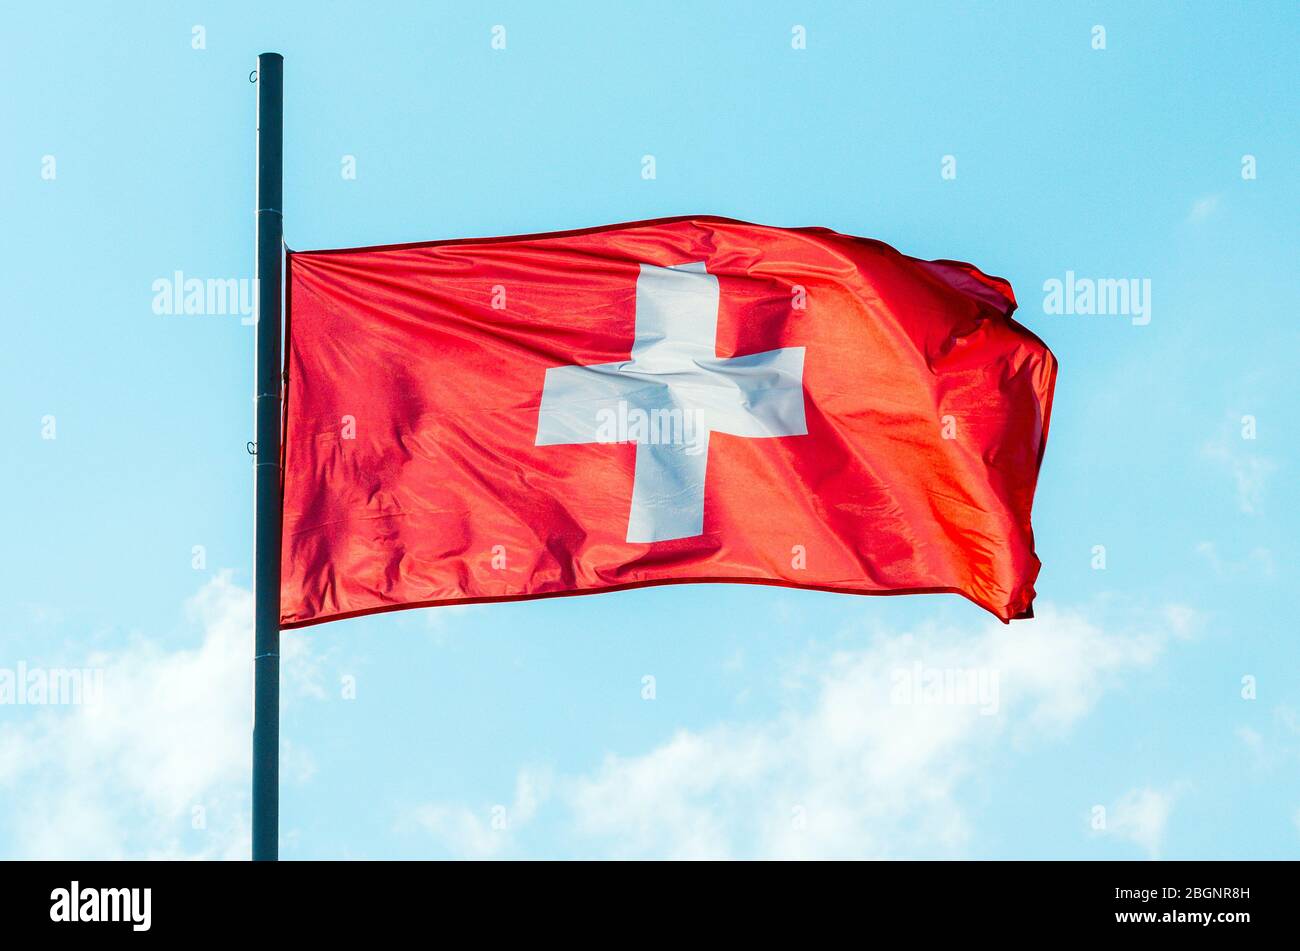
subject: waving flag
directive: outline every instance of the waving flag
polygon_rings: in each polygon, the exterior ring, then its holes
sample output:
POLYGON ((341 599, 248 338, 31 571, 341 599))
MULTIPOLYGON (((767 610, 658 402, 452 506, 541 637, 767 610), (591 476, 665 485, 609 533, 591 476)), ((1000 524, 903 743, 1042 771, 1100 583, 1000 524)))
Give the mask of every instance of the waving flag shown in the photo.
POLYGON ((912 259, 878 242, 818 229, 783 229, 696 216, 532 236, 289 254, 281 610, 284 627, 406 607, 587 593, 679 582, 752 582, 868 594, 959 592, 1004 620, 1030 615, 1039 562, 1034 553, 1030 511, 1048 428, 1056 361, 1043 343, 1009 317, 1016 305, 1010 285, 967 264, 912 259))

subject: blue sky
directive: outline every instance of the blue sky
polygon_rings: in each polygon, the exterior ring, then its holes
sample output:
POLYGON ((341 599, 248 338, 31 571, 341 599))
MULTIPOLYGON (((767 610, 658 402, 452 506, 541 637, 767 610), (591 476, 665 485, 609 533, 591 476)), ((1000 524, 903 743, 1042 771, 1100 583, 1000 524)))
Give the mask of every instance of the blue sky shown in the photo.
POLYGON ((767 3, 695 4, 256 4, 31 5, 8 12, 0 46, 5 326, 0 484, 7 544, 0 546, 0 669, 100 669, 104 695, 93 705, 0 705, 0 856, 247 855, 251 522, 252 332, 237 316, 156 315, 153 283, 178 271, 201 278, 252 277, 255 54, 270 48, 286 55, 285 227, 289 246, 305 249, 555 230, 693 212, 881 238, 912 256, 966 260, 1013 282, 1023 322, 1051 345, 1062 367, 1034 518, 1041 560, 1038 619, 1002 627, 959 597, 862 598, 744 586, 670 587, 575 599, 389 614, 285 633, 282 857, 818 856, 1096 858, 1282 858, 1300 855, 1300 669, 1290 597, 1296 586, 1295 419, 1297 149, 1294 4, 767 3), (1150 320, 1044 313, 1044 282, 1082 277, 1150 280, 1150 320), (922 669, 997 673, 997 707, 893 702, 897 675, 922 669))

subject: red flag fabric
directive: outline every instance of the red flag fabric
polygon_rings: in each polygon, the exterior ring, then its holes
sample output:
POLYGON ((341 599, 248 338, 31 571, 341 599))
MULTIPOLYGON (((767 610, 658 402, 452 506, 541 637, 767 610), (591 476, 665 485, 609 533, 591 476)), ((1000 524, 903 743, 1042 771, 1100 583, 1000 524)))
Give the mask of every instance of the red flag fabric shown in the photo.
POLYGON ((710 216, 649 221, 562 233, 288 254, 281 623, 286 628, 398 608, 587 593, 679 582, 749 582, 857 593, 956 592, 1005 620, 1030 616, 1038 567, 1029 518, 1048 427, 1057 362, 1043 342, 1010 318, 1016 303, 1010 285, 965 263, 915 260, 880 242, 813 228, 782 229, 710 216))

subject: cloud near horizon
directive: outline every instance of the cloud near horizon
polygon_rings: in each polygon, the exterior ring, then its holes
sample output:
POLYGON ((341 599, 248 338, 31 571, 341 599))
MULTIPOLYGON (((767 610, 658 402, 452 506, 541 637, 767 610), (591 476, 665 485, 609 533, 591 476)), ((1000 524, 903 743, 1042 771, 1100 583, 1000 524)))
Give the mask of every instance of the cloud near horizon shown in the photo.
MULTIPOLYGON (((97 703, 28 708, 23 719, 0 726, 0 797, 11 858, 247 858, 249 847, 249 746, 252 724, 252 594, 224 573, 207 582, 185 605, 187 620, 198 630, 197 644, 168 650, 154 640, 136 636, 120 649, 88 656, 85 666, 103 670, 102 695, 97 703)), ((306 638, 286 641, 283 668, 285 700, 314 690, 306 638)))
MULTIPOLYGON (((495 854, 527 846, 526 821, 541 808, 558 808, 582 855, 623 857, 720 858, 960 857, 973 825, 966 795, 977 773, 994 758, 1064 735, 1129 673, 1151 666, 1173 641, 1188 636, 1197 622, 1193 611, 1176 605, 1110 633, 1080 612, 1044 606, 1034 623, 1005 625, 990 620, 972 629, 926 625, 911 633, 874 632, 863 647, 808 659, 813 685, 808 703, 797 697, 777 717, 757 722, 722 722, 705 730, 680 730, 659 746, 639 755, 608 755, 598 767, 582 775, 555 778, 549 785, 553 802, 535 802, 498 842, 480 814, 460 806, 428 803, 413 810, 421 825, 454 854, 495 854)), ((1158 848, 1168 814, 1167 800, 1124 800, 1125 835, 1150 852, 1158 848)))

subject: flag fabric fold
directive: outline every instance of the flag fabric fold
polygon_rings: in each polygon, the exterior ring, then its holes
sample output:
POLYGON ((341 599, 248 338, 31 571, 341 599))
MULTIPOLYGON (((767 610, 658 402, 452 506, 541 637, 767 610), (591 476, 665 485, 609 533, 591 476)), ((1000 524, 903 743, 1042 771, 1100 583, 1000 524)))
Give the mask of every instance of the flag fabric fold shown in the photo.
POLYGON ((281 612, 284 628, 406 607, 569 595, 681 582, 750 582, 867 594, 958 592, 1004 620, 1031 615, 1037 573, 1030 513, 1049 423, 1057 361, 1043 343, 1011 318, 1016 303, 1010 285, 965 263, 915 260, 882 243, 815 228, 783 229, 712 217, 689 217, 541 235, 288 254, 281 612))

